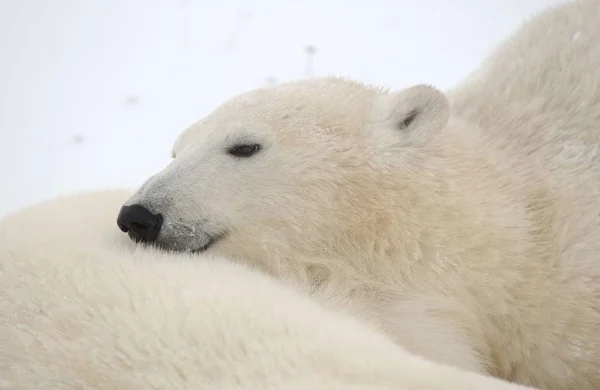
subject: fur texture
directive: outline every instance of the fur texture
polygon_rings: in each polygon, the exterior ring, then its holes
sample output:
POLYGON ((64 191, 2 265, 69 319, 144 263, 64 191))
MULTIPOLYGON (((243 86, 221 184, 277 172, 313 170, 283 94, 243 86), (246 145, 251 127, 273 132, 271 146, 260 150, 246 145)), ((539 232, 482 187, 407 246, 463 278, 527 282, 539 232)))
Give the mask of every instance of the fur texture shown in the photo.
POLYGON ((252 91, 234 98, 184 132, 176 142, 173 162, 143 185, 126 204, 139 204, 164 217, 164 225, 154 244, 179 252, 202 249, 248 263, 317 294, 336 292, 331 305, 371 322, 411 351, 437 361, 546 389, 600 389, 600 201, 598 197, 600 128, 600 1, 575 1, 540 13, 500 46, 469 79, 446 96, 432 87, 416 86, 396 93, 338 78, 313 79, 252 91), (232 147, 250 144, 262 146, 254 156, 242 158, 227 154, 232 147))
POLYGON ((223 258, 207 255, 200 259, 143 248, 137 248, 114 231, 112 214, 129 194, 122 191, 107 191, 67 197, 32 207, 0 221, 0 388, 16 390, 55 389, 206 389, 210 390, 273 389, 329 389, 514 390, 526 388, 427 361, 404 351, 383 335, 350 318, 325 309, 299 292, 247 267, 234 264, 223 258))

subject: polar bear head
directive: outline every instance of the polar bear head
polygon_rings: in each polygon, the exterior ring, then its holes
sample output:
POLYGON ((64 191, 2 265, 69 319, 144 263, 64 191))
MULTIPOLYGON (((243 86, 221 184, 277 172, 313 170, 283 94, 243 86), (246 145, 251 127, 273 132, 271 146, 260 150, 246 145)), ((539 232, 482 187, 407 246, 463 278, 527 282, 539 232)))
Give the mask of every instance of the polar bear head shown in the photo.
POLYGON ((397 204, 404 186, 418 185, 418 178, 410 183, 401 178, 416 176, 423 168, 418 153, 448 124, 449 106, 445 95, 433 87, 421 85, 394 92, 337 78, 322 78, 294 82, 278 86, 250 91, 227 102, 182 133, 173 146, 173 161, 160 172, 148 179, 124 205, 118 217, 118 226, 136 241, 151 242, 168 250, 183 251, 211 251, 229 256, 251 259, 293 256, 339 257, 347 252, 386 244, 377 241, 391 215, 390 208, 397 204))

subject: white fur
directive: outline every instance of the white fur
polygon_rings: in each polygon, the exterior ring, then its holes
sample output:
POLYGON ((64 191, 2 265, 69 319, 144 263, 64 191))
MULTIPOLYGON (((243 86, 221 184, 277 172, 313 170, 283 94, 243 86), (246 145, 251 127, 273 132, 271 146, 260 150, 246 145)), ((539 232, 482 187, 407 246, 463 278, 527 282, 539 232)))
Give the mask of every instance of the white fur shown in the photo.
POLYGON ((304 287, 312 294, 336 292, 328 304, 364 319, 390 334, 396 342, 433 360, 547 389, 600 389, 600 155, 600 1, 584 0, 549 9, 525 25, 497 49, 476 73, 446 96, 431 87, 419 86, 396 92, 335 78, 313 79, 252 91, 232 99, 184 132, 175 144, 173 162, 141 187, 127 204, 139 203, 164 216, 165 223, 156 243, 180 251, 199 249, 216 237, 220 238, 207 251, 243 261, 304 287), (226 150, 235 143, 259 143, 263 148, 251 158, 234 158, 226 150))
POLYGON ((67 197, 32 207, 0 221, 0 389, 22 390, 49 389, 209 389, 213 390, 260 389, 324 389, 517 390, 523 387, 432 363, 407 353, 384 336, 352 319, 325 309, 302 294, 258 272, 215 256, 192 259, 187 255, 167 254, 149 249, 137 248, 115 233, 113 213, 129 194, 122 191, 107 191, 67 197))

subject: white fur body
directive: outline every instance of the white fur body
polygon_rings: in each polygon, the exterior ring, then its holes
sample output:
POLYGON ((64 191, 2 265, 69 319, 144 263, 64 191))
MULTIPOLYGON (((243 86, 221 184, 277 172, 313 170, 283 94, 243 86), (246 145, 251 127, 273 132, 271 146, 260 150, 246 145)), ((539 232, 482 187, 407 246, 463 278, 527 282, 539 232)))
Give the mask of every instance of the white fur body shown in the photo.
POLYGON ((383 335, 351 318, 326 309, 299 292, 247 267, 210 255, 199 258, 136 247, 114 231, 114 212, 130 193, 123 191, 108 191, 65 197, 31 207, 0 221, 0 389, 22 390, 105 389, 308 390, 413 390, 517 390, 523 387, 433 363, 407 353, 383 335))
POLYGON ((214 242, 207 251, 251 264, 307 290, 310 294, 330 296, 324 302, 372 323, 409 350, 437 361, 547 389, 600 389, 600 203, 598 192, 600 169, 600 1, 584 0, 560 6, 540 14, 499 47, 477 72, 446 96, 430 87, 418 86, 395 93, 346 80, 330 78, 303 81, 248 92, 229 101, 184 132, 175 144, 173 162, 143 185, 126 204, 140 204, 166 219, 156 243, 174 250, 193 250, 214 242), (234 158, 226 153, 230 147, 246 143, 261 144, 260 152, 248 158, 234 158))

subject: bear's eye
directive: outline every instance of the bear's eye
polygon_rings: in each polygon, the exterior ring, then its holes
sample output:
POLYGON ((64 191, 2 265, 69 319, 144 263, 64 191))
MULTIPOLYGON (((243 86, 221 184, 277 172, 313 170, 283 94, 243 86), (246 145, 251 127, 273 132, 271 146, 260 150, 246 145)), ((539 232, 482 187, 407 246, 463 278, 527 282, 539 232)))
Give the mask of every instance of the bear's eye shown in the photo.
POLYGON ((238 157, 249 157, 253 155, 260 150, 260 145, 256 144, 242 144, 240 145, 236 145, 228 149, 228 153, 233 156, 238 157))

